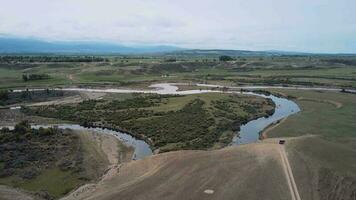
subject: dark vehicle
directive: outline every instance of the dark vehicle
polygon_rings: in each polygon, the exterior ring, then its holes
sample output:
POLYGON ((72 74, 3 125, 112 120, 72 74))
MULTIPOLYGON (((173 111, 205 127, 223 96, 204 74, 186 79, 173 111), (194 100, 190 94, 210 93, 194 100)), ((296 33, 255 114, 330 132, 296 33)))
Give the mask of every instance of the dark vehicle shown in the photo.
POLYGON ((285 140, 279 140, 279 144, 283 145, 284 143, 285 145, 285 140))

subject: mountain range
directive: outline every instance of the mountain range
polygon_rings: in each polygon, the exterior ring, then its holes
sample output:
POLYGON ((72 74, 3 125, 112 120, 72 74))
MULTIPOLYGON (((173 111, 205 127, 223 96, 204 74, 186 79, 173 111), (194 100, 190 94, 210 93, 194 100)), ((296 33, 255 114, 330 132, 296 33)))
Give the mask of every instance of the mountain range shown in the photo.
POLYGON ((0 54, 39 54, 43 53, 56 54, 134 54, 157 53, 175 51, 183 49, 177 47, 171 46, 127 46, 113 43, 103 42, 91 42, 65 41, 67 42, 59 41, 51 42, 42 40, 34 39, 12 38, 8 38, 0 37, 0 54))
POLYGON ((98 54, 102 55, 119 54, 123 55, 138 54, 155 54, 171 56, 217 56, 221 55, 236 56, 268 56, 291 55, 310 55, 310 53, 279 51, 274 50, 268 51, 259 51, 237 50, 209 49, 186 49, 174 46, 157 45, 141 46, 128 46, 109 42, 73 41, 47 41, 38 39, 22 38, 18 38, 0 37, 0 54, 98 54))

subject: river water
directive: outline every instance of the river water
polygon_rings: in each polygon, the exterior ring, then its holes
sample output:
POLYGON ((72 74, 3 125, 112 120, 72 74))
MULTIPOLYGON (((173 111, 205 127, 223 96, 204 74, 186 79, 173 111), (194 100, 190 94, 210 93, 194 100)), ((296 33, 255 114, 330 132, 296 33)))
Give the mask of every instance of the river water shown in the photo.
MULTIPOLYGON (((269 98, 274 102, 276 106, 274 114, 268 117, 262 117, 251 121, 245 124, 240 127, 240 132, 233 138, 232 145, 246 144, 258 141, 260 132, 264 130, 269 125, 300 111, 300 109, 296 103, 290 100, 272 95, 268 96, 251 92, 230 91, 227 93, 235 93, 259 96, 265 98, 269 98)), ((109 93, 149 93, 162 94, 183 95, 207 93, 213 92, 216 93, 222 93, 222 91, 216 90, 194 90, 178 91, 178 87, 179 83, 174 84, 172 83, 165 83, 152 85, 150 87, 156 89, 150 90, 142 90, 120 89, 99 89, 77 88, 58 88, 55 90, 72 91, 96 92, 109 93)), ((137 139, 126 133, 107 129, 97 128, 87 128, 79 125, 67 124, 59 124, 57 127, 65 129, 67 128, 75 130, 88 130, 106 134, 111 134, 127 145, 131 146, 135 148, 133 159, 141 159, 147 156, 152 155, 152 151, 149 145, 145 141, 137 139)), ((197 84, 197 86, 214 87, 223 87, 218 85, 211 85, 197 84)), ((32 128, 47 127, 52 125, 36 125, 32 128)), ((252 87, 249 89, 256 89, 262 87, 252 87)), ((17 90, 14 92, 19 92, 22 90, 17 90)), ((240 87, 232 89, 241 89, 240 87)))
POLYGON ((299 106, 294 102, 285 98, 279 97, 272 95, 268 96, 254 93, 254 95, 260 96, 262 97, 271 99, 275 103, 276 107, 275 108, 275 112, 270 116, 266 117, 262 117, 251 121, 241 126, 239 133, 233 139, 232 144, 243 144, 252 143, 258 141, 260 133, 267 127, 272 124, 282 119, 287 117, 300 111, 299 106))

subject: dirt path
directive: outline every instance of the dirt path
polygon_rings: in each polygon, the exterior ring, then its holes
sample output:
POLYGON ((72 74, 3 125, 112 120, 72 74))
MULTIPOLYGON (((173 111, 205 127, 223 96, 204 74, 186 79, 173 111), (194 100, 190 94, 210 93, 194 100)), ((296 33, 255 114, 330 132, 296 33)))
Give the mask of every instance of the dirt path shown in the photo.
POLYGON ((330 104, 336 107, 336 108, 340 108, 344 105, 341 103, 336 101, 328 100, 324 100, 309 98, 303 97, 299 97, 298 100, 311 101, 313 102, 326 103, 330 104))
POLYGON ((94 100, 101 99, 104 95, 105 97, 105 93, 101 93, 85 92, 80 92, 79 94, 72 96, 65 97, 54 100, 49 101, 45 101, 41 102, 33 103, 28 104, 28 106, 39 106, 52 105, 56 105, 73 104, 82 102, 86 100, 94 100))
POLYGON ((49 101, 40 102, 28 104, 28 106, 38 106, 53 105, 57 105, 70 104, 79 103, 83 101, 84 99, 79 95, 74 95, 76 96, 71 96, 58 99, 49 101))
POLYGON ((301 200, 298 189, 295 182, 292 170, 291 169, 287 156, 285 150, 284 146, 281 145, 279 149, 284 170, 284 172, 285 172, 288 184, 288 186, 290 189, 291 194, 292 198, 292 200, 301 200))

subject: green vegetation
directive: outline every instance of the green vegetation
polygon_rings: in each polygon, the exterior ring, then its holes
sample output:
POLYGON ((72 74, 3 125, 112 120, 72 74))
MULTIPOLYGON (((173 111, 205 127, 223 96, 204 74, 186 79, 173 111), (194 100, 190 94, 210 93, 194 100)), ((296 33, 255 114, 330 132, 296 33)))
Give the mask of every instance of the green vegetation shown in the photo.
POLYGON ((47 128, 31 129, 30 125, 25 120, 15 126, 15 130, 10 130, 6 128, 1 129, 0 134, 0 184, 4 184, 10 186, 22 188, 42 195, 51 196, 55 198, 61 197, 73 189, 86 182, 95 179, 106 169, 101 166, 105 164, 105 160, 100 160, 101 157, 97 156, 98 162, 94 162, 91 158, 92 154, 87 153, 86 143, 82 142, 78 134, 74 134, 68 130, 62 130, 54 128, 47 128), (96 165, 96 174, 89 170, 92 165, 96 165))
POLYGON ((308 56, 256 56, 236 57, 214 55, 202 57, 194 55, 186 56, 157 55, 159 56, 111 56, 95 57, 93 62, 88 58, 68 56, 44 56, 20 58, 8 58, 0 63, 0 88, 31 87, 47 87, 72 85, 99 86, 111 85, 132 87, 157 81, 182 82, 192 82, 215 83, 233 85, 293 85, 356 88, 356 56, 320 56, 316 55, 308 56), (51 78, 25 82, 21 79, 23 74, 46 74, 51 78), (36 62, 30 62, 31 59, 45 60, 36 62))
POLYGON ((213 147, 214 145, 223 146, 230 143, 235 131, 239 130, 240 125, 251 119, 271 114, 274 105, 271 101, 258 97, 223 94, 203 94, 199 95, 179 96, 155 95, 136 95, 131 98, 122 100, 92 100, 73 105, 44 106, 33 108, 24 108, 23 112, 32 115, 62 119, 80 123, 85 126, 97 126, 115 128, 128 132, 133 135, 146 139, 153 147, 158 148, 162 151, 168 151, 180 149, 205 149, 213 147))
POLYGON ((8 100, 9 98, 9 92, 6 90, 0 90, 0 101, 3 102, 8 100))
POLYGON ((224 55, 219 57, 219 61, 233 61, 234 59, 233 58, 229 56, 224 55))
POLYGON ((22 77, 23 81, 27 82, 28 81, 43 80, 50 79, 50 76, 47 74, 23 74, 22 77))
POLYGON ((323 92, 292 90, 272 90, 274 91, 278 91, 295 98, 302 111, 290 117, 282 124, 274 129, 269 135, 278 137, 285 136, 317 135, 321 135, 325 138, 332 139, 347 137, 356 137, 356 125, 355 121, 356 115, 356 95, 352 94, 337 92, 323 92))

